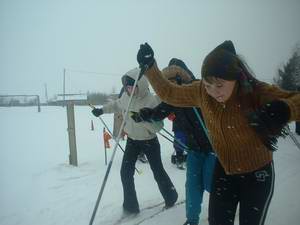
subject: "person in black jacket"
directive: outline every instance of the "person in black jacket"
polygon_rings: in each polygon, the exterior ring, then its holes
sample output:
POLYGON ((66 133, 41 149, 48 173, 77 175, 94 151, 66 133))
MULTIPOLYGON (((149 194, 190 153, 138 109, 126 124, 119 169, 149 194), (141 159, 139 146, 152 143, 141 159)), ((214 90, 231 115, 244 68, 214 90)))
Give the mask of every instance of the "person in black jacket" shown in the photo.
MULTIPOLYGON (((199 225, 199 218, 204 190, 210 192, 213 172, 216 158, 209 140, 201 124, 200 119, 202 116, 200 109, 196 108, 186 108, 172 106, 163 102, 153 109, 147 108, 141 109, 138 114, 133 115, 133 119, 148 121, 158 121, 163 119, 172 113, 174 113, 176 118, 176 126, 182 131, 185 136, 186 144, 188 148, 187 155, 186 189, 186 214, 187 220, 184 225, 199 225)), ((176 76, 163 72, 164 76, 168 79, 179 84, 192 82, 195 78, 191 71, 187 67, 183 61, 175 58, 173 58, 169 63, 169 67, 180 67, 182 72, 181 74, 176 74, 176 76)))
POLYGON ((295 124, 295 130, 296 134, 300 135, 300 121, 296 121, 295 124))

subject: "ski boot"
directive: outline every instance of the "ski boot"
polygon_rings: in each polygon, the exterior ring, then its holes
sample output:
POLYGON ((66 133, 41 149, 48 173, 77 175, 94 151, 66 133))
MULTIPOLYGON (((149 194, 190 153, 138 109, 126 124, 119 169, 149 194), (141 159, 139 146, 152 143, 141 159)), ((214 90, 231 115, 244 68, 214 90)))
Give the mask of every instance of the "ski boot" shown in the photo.
POLYGON ((198 225, 198 223, 192 223, 187 221, 182 225, 198 225))
POLYGON ((177 155, 176 158, 176 165, 178 169, 184 170, 185 169, 185 165, 184 156, 182 155, 177 155))

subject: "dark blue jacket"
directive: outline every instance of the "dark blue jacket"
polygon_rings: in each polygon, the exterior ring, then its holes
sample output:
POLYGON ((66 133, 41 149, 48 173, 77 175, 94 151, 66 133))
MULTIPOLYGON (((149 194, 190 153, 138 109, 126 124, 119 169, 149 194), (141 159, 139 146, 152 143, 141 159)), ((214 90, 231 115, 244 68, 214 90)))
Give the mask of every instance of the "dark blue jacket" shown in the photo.
MULTIPOLYGON (((213 151, 209 141, 204 130, 203 130, 202 126, 195 113, 193 108, 189 107, 176 107, 163 102, 156 106, 153 110, 151 115, 151 119, 155 121, 161 120, 167 117, 169 114, 174 113, 176 118, 173 122, 173 131, 177 129, 182 131, 186 134, 187 140, 186 144, 189 149, 195 151, 199 151, 207 153, 213 151)), ((202 114, 200 110, 197 107, 196 109, 202 119, 202 114)))

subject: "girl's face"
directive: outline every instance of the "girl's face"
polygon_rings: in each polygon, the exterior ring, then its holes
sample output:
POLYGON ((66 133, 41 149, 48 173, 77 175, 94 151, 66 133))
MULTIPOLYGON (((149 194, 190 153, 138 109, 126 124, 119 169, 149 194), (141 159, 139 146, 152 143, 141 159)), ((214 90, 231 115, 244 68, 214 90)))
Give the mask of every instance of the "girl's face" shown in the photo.
POLYGON ((215 78, 211 84, 203 79, 203 82, 207 93, 217 101, 217 102, 224 103, 230 98, 233 92, 236 82, 237 81, 232 81, 224 80, 219 78, 215 78))
MULTIPOLYGON (((126 86, 126 90, 128 95, 132 95, 131 94, 133 90, 133 86, 126 86)), ((136 86, 135 90, 134 95, 136 95, 138 91, 138 87, 136 86)))

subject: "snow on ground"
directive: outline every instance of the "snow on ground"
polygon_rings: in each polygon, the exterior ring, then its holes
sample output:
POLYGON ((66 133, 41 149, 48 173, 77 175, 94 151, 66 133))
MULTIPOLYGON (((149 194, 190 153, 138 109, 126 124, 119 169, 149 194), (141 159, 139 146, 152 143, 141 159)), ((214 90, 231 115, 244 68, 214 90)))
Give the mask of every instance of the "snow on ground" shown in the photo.
MULTIPOLYGON (((42 112, 38 113, 36 107, 26 107, 0 108, 0 175, 1 179, 0 188, 0 225, 68 225, 72 224, 81 225, 88 225, 106 170, 102 137, 102 131, 103 127, 100 120, 92 116, 89 107, 81 106, 75 106, 77 148, 79 167, 73 167, 68 164, 69 147, 68 142, 66 109, 61 107, 42 107, 42 112), (95 130, 91 131, 91 120, 93 120, 95 130)), ((270 208, 266 223, 268 225, 298 225, 300 220, 300 199, 298 191, 300 184, 300 152, 289 138, 279 140, 279 150, 275 154, 276 183, 274 196, 270 208)), ((94 225, 114 225, 121 216, 122 194, 122 189, 119 172, 122 158, 122 151, 118 150, 94 221, 94 225)), ((138 224, 147 225, 182 225, 185 220, 184 204, 179 204, 150 218, 160 210, 161 206, 142 211, 139 216, 118 223, 126 225, 138 224)), ((143 173, 135 175, 136 188, 141 208, 145 208, 163 201, 148 164, 137 163, 136 167, 143 173)), ((160 136, 162 148, 162 157, 165 168, 175 185, 179 194, 179 202, 184 200, 184 194, 185 172, 177 169, 170 163, 170 156, 173 152, 173 148, 170 142, 160 136)), ((208 195, 205 194, 201 219, 201 225, 207 225, 207 209, 208 195)), ((105 115, 101 117, 112 127, 112 115, 105 115)), ((170 123, 166 121, 166 128, 171 132, 170 123)), ((110 159, 112 147, 108 152, 108 159, 110 159)), ((123 140, 120 145, 124 146, 125 142, 123 140)), ((292 131, 295 126, 291 125, 292 131)), ((114 146, 113 140, 110 145, 114 146)))

